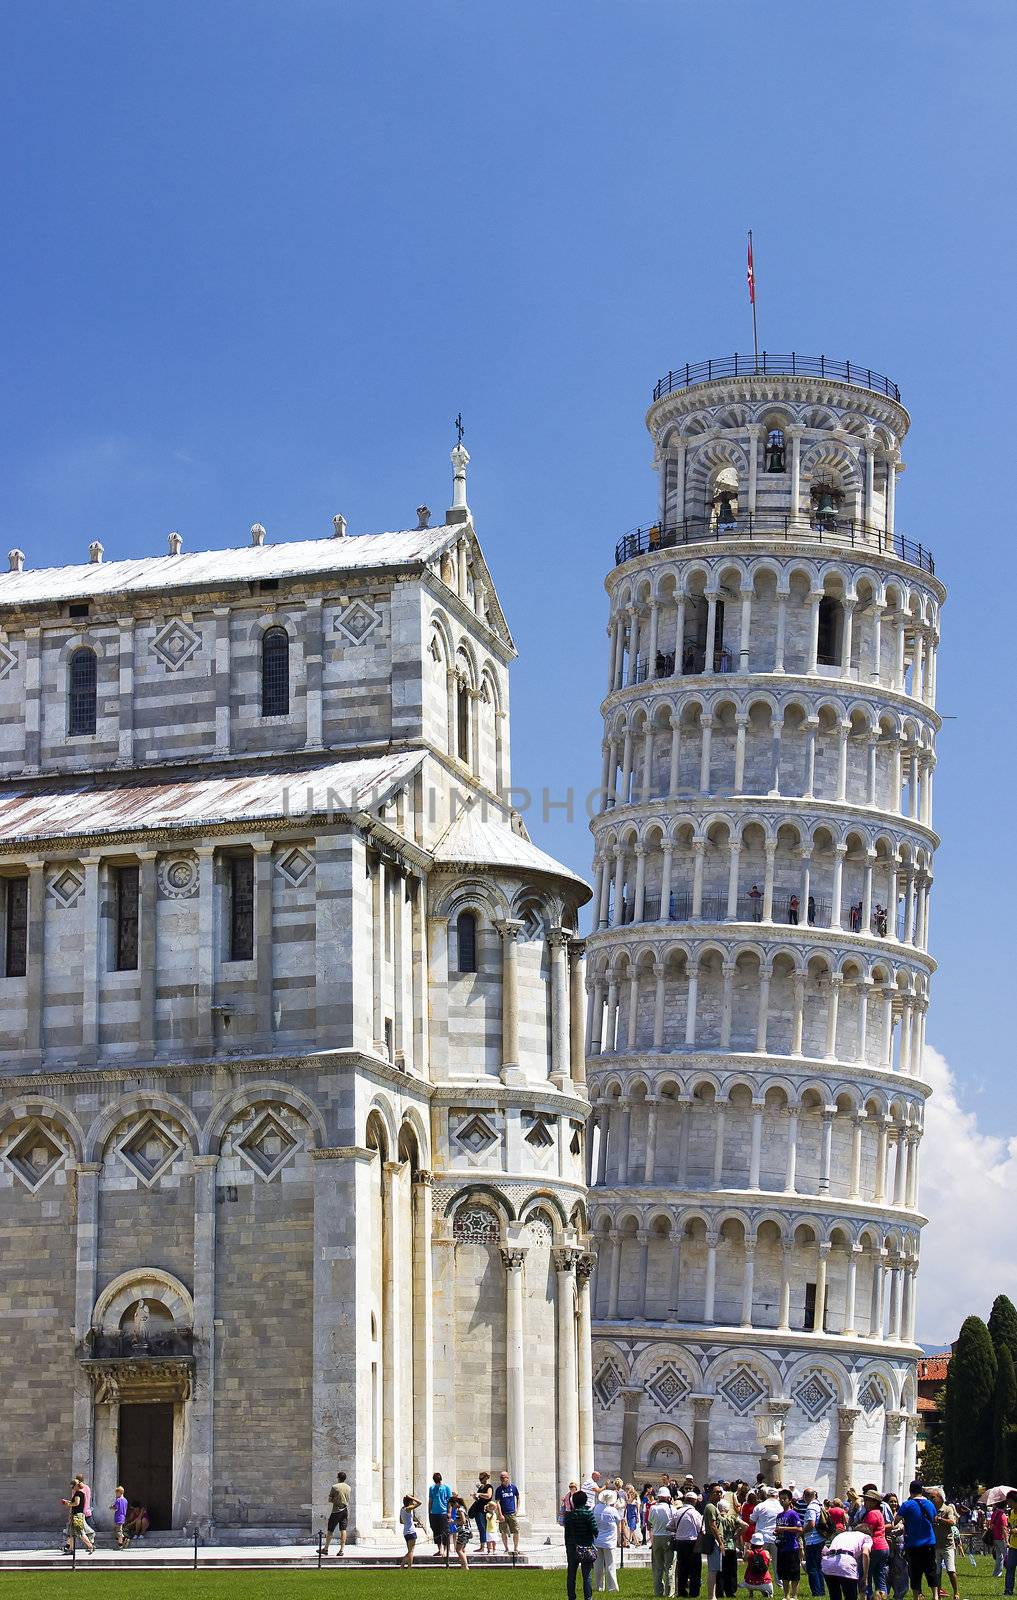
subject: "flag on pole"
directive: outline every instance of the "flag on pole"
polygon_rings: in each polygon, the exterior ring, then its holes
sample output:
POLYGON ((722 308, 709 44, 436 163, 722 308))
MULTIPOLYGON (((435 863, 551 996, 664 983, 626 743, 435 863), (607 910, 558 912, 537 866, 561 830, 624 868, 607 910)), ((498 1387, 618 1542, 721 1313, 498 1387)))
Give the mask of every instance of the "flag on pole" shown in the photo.
POLYGON ((750 304, 755 305, 755 283, 753 253, 752 238, 751 229, 748 234, 747 277, 750 304))

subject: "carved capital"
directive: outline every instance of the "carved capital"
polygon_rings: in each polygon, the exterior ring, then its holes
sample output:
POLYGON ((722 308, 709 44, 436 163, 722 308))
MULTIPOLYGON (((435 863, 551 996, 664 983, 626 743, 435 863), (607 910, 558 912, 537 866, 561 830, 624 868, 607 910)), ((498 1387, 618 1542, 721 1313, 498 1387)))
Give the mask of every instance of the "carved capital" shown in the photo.
POLYGON ((564 1246, 552 1249, 552 1257, 556 1271, 563 1272, 576 1272, 582 1253, 577 1247, 564 1246))
POLYGON ((523 1268, 526 1256, 526 1248, 514 1246, 512 1247, 502 1247, 500 1252, 503 1263, 507 1272, 519 1271, 523 1268))
POLYGON ((596 1265, 596 1255, 588 1252, 581 1254, 576 1266, 577 1282, 581 1285, 588 1283, 596 1265))

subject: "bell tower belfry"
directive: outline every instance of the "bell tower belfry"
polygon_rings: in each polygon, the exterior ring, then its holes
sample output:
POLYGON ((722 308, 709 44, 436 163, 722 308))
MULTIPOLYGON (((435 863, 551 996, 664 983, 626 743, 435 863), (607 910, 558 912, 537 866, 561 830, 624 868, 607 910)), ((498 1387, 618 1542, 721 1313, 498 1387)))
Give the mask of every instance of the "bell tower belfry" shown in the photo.
POLYGON ((926 1095, 921 1059, 932 968, 929 946, 939 618, 945 595, 928 548, 897 528, 896 486, 909 419, 895 384, 866 366, 794 355, 728 358, 673 370, 657 384, 647 418, 660 483, 656 520, 620 538, 606 583, 610 606, 601 807, 594 820, 595 926, 588 943, 591 1224, 598 1243, 593 1370, 598 1458, 633 1479, 662 1465, 752 1481, 759 1469, 836 1493, 861 1475, 898 1490, 914 1468, 916 1413, 915 1291, 919 1249, 918 1160, 926 1095))

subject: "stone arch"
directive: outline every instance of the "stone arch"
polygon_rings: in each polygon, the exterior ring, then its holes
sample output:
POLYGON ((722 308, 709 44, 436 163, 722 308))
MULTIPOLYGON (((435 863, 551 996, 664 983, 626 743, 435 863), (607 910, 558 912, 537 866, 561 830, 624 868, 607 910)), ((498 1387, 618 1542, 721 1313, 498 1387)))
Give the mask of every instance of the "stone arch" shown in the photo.
POLYGON ((178 1327, 189 1327, 193 1325, 194 1309, 192 1296, 180 1280, 164 1269, 146 1266, 128 1270, 115 1277, 98 1295, 92 1312, 91 1327, 98 1332, 117 1333, 122 1316, 134 1301, 147 1298, 158 1299, 172 1316, 178 1327))
POLYGON ((187 1106, 173 1097, 153 1092, 140 1092, 125 1097, 113 1103, 97 1116, 90 1127, 86 1140, 86 1161, 103 1161, 105 1150, 112 1136, 121 1124, 149 1113, 163 1113, 173 1119, 184 1131, 190 1145, 189 1154, 194 1155, 201 1151, 201 1133, 196 1120, 187 1106))
POLYGON ((710 1360, 705 1369, 703 1379, 704 1391, 716 1393, 724 1398, 720 1386, 728 1376, 741 1366, 753 1372, 767 1391, 766 1398, 781 1395, 783 1387, 780 1372, 776 1365, 764 1352, 753 1346, 745 1349, 738 1347, 722 1350, 710 1360))
POLYGON ((462 1206, 475 1201, 478 1205, 484 1204, 493 1209, 502 1223, 503 1231, 506 1224, 517 1220, 517 1213, 508 1198, 495 1185, 483 1182, 472 1181, 466 1183, 453 1194, 445 1204, 443 1215, 451 1221, 462 1206))
POLYGON ((674 1475, 677 1469, 692 1468, 692 1447, 687 1432, 674 1424, 669 1422, 652 1424, 639 1435, 636 1448, 636 1464, 637 1478, 645 1472, 661 1474, 665 1472, 674 1475))
POLYGON ((524 1225, 530 1221, 535 1213, 550 1210, 552 1214, 554 1240, 556 1244, 561 1242, 562 1235, 567 1231, 569 1220, 564 1201, 552 1191, 542 1188, 533 1190, 520 1205, 518 1213, 519 1224, 524 1225))
POLYGON ((812 1373, 819 1373, 828 1381, 835 1391, 835 1404, 848 1404, 849 1378, 841 1364, 834 1358, 822 1351, 812 1354, 804 1354, 793 1361, 785 1376, 786 1393, 793 1398, 795 1389, 800 1381, 812 1373))
MULTIPOLYGON (((223 1097, 210 1113, 201 1136, 200 1154, 219 1154, 222 1136, 232 1121, 245 1110, 261 1102, 282 1104, 307 1123, 314 1136, 314 1145, 323 1149, 328 1143, 324 1119, 312 1101, 300 1091, 288 1085, 271 1080, 249 1083, 223 1097)), ((393 1123, 392 1130, 394 1143, 395 1128, 393 1123)))
POLYGON ((408 1130, 415 1142, 420 1169, 426 1170, 430 1169, 430 1143, 429 1130, 425 1121, 416 1107, 411 1105, 403 1108, 400 1124, 398 1144, 402 1143, 404 1131, 408 1130))
POLYGON ((37 1118, 43 1122, 49 1122, 65 1134, 71 1146, 72 1159, 82 1161, 87 1142, 85 1132, 78 1118, 71 1112, 49 1098, 32 1095, 21 1100, 11 1101, 0 1107, 0 1139, 13 1124, 37 1118))

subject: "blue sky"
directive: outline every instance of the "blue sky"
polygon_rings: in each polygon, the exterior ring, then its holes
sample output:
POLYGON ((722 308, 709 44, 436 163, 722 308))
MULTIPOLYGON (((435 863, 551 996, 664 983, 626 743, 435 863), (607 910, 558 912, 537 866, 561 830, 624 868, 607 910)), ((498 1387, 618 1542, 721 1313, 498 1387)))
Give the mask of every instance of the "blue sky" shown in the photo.
MULTIPOLYGON (((896 379, 914 418, 897 526, 932 547, 950 590, 940 667, 941 736, 935 816, 942 835, 932 915, 939 974, 928 1035, 952 1065, 961 1098, 995 1134, 1017 1134, 1006 921, 1012 913, 1011 564, 1015 247, 1013 90, 1017 12, 1011 3, 834 5, 670 0, 371 3, 23 0, 0 11, 3 364, 0 527, 34 565, 81 559, 94 536, 111 556, 164 551, 166 530, 180 528, 188 548, 244 543, 255 519, 276 539, 325 535, 341 509, 354 532, 413 525, 414 506, 449 504, 451 420, 462 407, 471 455, 470 502, 522 655, 513 682, 514 766, 519 783, 586 790, 597 778, 606 659, 604 578, 618 533, 646 519, 655 501, 643 415, 654 379, 673 364, 751 346, 744 274, 744 229, 755 229, 762 345, 865 361, 896 379)), ((584 873, 592 851, 584 826, 534 819, 534 836, 584 873)))

